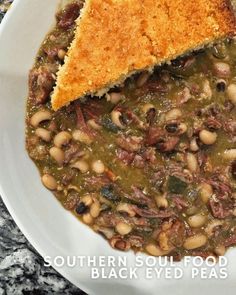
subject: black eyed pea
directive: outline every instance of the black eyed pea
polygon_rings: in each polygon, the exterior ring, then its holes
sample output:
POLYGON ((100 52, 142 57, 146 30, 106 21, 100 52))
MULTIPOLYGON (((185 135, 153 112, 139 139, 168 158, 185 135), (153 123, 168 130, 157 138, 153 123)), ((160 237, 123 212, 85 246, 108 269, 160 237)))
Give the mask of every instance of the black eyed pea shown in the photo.
POLYGON ((213 189, 211 185, 207 183, 204 182, 199 185, 199 189, 200 197, 203 203, 207 204, 210 198, 213 194, 213 189))
POLYGON ((188 250, 191 250, 199 248, 203 246, 207 243, 207 237, 203 234, 196 234, 196 235, 189 237, 186 239, 183 245, 184 248, 188 250))
POLYGON ((100 203, 97 201, 96 201, 91 205, 90 210, 90 214, 93 218, 97 218, 99 216, 101 208, 100 203))
POLYGON ((196 156, 192 153, 187 153, 186 157, 187 165, 188 168, 191 172, 196 173, 199 169, 198 161, 197 160, 196 156))
POLYGON ((189 220, 187 221, 190 226, 190 227, 194 228, 198 228, 203 226, 207 221, 207 217, 205 215, 201 214, 195 214, 197 215, 193 215, 187 219, 189 220))
POLYGON ((94 161, 92 164, 92 169, 95 173, 99 174, 103 174, 105 171, 105 166, 101 160, 96 160, 98 161, 94 161))
POLYGON ((82 173, 87 173, 89 171, 89 167, 88 163, 84 160, 80 160, 76 162, 69 166, 76 169, 77 169, 82 173))
POLYGON ((226 81, 222 79, 218 79, 216 82, 216 88, 218 92, 224 92, 226 89, 226 81))
POLYGON ((215 143, 217 138, 217 133, 208 131, 204 129, 200 131, 199 136, 200 139, 203 144, 207 145, 211 145, 215 143))
POLYGON ((83 202, 86 206, 90 207, 93 203, 93 200, 91 196, 90 195, 86 195, 82 197, 81 202, 83 202))
POLYGON ((64 59, 66 55, 66 51, 62 49, 59 49, 58 52, 58 57, 60 60, 64 60, 64 59))
POLYGON ((121 117, 121 112, 116 110, 113 110, 111 113, 111 117, 112 121, 115 125, 121 129, 125 129, 126 128, 124 124, 122 123, 120 119, 121 117))
POLYGON ((171 110, 165 114, 165 120, 168 121, 175 120, 181 117, 182 115, 182 113, 180 109, 176 108, 175 108, 171 110))
POLYGON ((163 250, 158 246, 153 243, 150 243, 146 245, 145 249, 147 252, 149 254, 153 256, 163 256, 168 254, 169 252, 170 251, 165 251, 163 250))
POLYGON ((168 207, 168 203, 167 199, 163 196, 156 196, 155 199, 156 203, 158 208, 166 208, 168 207))
POLYGON ((62 166, 64 161, 65 157, 64 151, 57 147, 52 147, 51 149, 50 147, 49 153, 52 158, 57 162, 59 166, 62 166))
POLYGON ((43 184, 47 189, 52 190, 56 190, 57 188, 57 183, 55 179, 52 175, 48 174, 44 174, 41 179, 43 184))
POLYGON ((227 95, 229 100, 235 105, 236 105, 236 84, 230 84, 227 89, 227 95))
POLYGON ((111 102, 113 104, 118 104, 123 98, 122 94, 117 92, 113 92, 106 94, 106 97, 107 101, 111 102))
POLYGON ((119 222, 116 226, 115 228, 118 233, 123 236, 124 235, 125 235, 129 234, 132 230, 132 226, 124 222, 119 222))
POLYGON ((70 141, 72 137, 70 133, 66 131, 62 131, 58 133, 54 138, 54 145, 59 148, 60 148, 65 145, 67 145, 70 141))
POLYGON ((40 138, 44 141, 46 142, 50 142, 51 138, 51 132, 46 129, 42 128, 37 128, 35 131, 35 135, 40 138))
POLYGON ((116 208, 117 211, 119 212, 128 214, 130 217, 134 217, 136 214, 135 212, 130 205, 131 204, 125 203, 119 203, 116 208))
POLYGON ((224 256, 226 252, 226 247, 223 245, 218 245, 214 250, 215 253, 219 256, 224 256))
POLYGON ((87 213, 83 215, 82 218, 82 219, 84 223, 89 225, 93 224, 94 220, 90 213, 87 213))
POLYGON ((87 144, 85 145, 90 145, 93 141, 93 139, 86 133, 80 130, 75 130, 72 134, 73 139, 80 142, 87 144))
POLYGON ((229 160, 236 160, 236 149, 227 149, 229 150, 225 150, 225 152, 223 154, 224 159, 229 160))
POLYGON ((34 127, 36 128, 41 122, 51 120, 52 116, 53 115, 49 112, 51 111, 45 110, 40 110, 34 114, 30 119, 30 124, 34 127))
POLYGON ((92 129, 97 130, 101 130, 102 128, 103 127, 99 125, 94 119, 91 119, 87 121, 88 127, 89 125, 92 129))
POLYGON ((155 106, 153 104, 149 103, 146 104, 145 103, 142 107, 142 110, 145 114, 149 112, 150 110, 154 109, 155 111, 155 106))
POLYGON ((199 146, 198 146, 196 138, 193 138, 190 143, 190 150, 193 152, 195 152, 199 150, 199 146))
POLYGON ((178 127, 178 131, 180 131, 177 133, 182 134, 183 134, 187 132, 188 128, 188 126, 184 123, 180 123, 178 127))

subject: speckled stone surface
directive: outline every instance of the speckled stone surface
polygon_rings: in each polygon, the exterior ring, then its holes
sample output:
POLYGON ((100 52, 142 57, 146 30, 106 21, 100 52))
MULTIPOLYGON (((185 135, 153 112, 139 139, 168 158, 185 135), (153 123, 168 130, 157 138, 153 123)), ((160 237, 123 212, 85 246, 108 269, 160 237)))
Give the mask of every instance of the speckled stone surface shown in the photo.
MULTIPOLYGON (((43 259, 25 238, 18 228, 8 212, 0 197, 0 295, 24 295, 28 294, 37 295, 42 294, 71 295, 76 294, 81 295, 85 294, 61 276, 52 268, 45 267, 43 259)), ((12 0, 0 0, 0 23, 8 8, 12 0)))

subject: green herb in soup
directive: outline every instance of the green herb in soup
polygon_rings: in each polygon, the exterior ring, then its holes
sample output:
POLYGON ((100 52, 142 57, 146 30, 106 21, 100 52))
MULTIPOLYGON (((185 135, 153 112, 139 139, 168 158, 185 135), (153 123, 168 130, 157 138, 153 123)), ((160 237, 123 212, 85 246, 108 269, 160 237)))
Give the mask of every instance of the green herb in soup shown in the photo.
POLYGON ((165 255, 172 256, 177 260, 186 255, 199 255, 203 257, 223 255, 227 248, 236 244, 236 44, 235 40, 227 40, 223 43, 212 48, 175 60, 171 64, 155 69, 153 73, 144 72, 129 79, 121 86, 110 90, 103 98, 89 97, 83 98, 56 112, 51 111, 50 94, 55 83, 57 69, 62 64, 73 35, 76 19, 79 15, 83 2, 75 1, 57 14, 57 25, 46 38, 40 49, 34 66, 29 75, 29 95, 27 107, 27 120, 26 144, 29 155, 38 167, 45 187, 51 190, 64 207, 107 239, 112 247, 121 250, 144 251, 153 256, 165 255))

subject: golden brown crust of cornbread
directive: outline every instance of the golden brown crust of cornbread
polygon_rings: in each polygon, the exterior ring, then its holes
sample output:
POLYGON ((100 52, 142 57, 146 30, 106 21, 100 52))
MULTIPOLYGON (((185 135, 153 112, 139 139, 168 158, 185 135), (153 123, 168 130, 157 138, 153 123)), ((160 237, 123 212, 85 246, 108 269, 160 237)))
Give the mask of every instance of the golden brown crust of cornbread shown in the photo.
POLYGON ((136 71, 147 69, 173 59, 183 54, 236 33, 236 20, 229 0, 144 0, 87 0, 83 9, 81 16, 78 20, 75 35, 64 64, 59 70, 57 78, 57 84, 52 95, 52 108, 56 110, 74 100, 87 94, 96 94, 101 90, 100 94, 104 93, 107 88, 121 82, 128 76, 136 71))

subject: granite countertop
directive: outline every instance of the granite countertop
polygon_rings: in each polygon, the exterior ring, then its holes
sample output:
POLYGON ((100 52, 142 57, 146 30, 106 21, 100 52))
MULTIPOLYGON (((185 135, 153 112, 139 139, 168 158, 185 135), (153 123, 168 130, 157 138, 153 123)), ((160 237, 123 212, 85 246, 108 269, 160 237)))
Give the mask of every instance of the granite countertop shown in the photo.
MULTIPOLYGON (((35 295, 48 294, 65 295, 76 294, 81 295, 85 294, 65 279, 53 269, 46 266, 45 268, 43 259, 25 238, 11 217, 2 201, 0 196, 0 295, 13 295, 30 294, 35 295)), ((13 0, 0 0, 0 23, 5 13, 13 0)))

